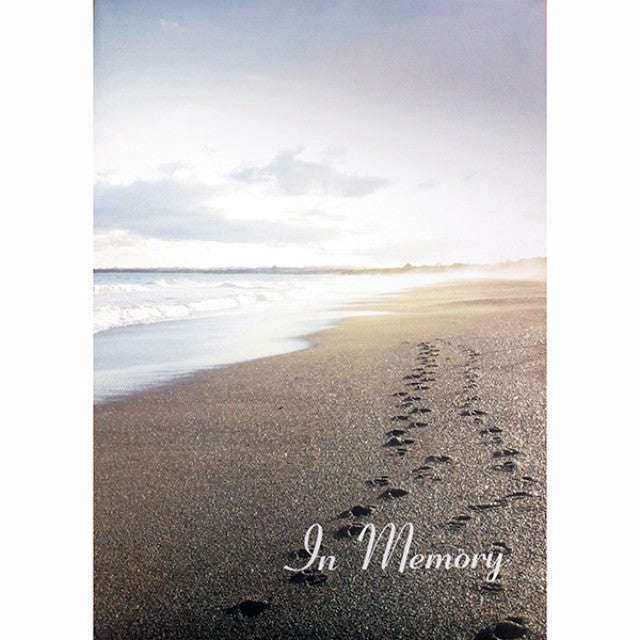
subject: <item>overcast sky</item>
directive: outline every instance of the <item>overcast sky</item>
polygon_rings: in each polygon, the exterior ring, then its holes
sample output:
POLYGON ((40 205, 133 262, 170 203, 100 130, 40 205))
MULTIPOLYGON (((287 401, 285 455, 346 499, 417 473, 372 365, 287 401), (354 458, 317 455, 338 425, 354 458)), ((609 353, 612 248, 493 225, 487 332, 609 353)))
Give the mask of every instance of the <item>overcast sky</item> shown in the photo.
POLYGON ((491 262, 545 254, 545 3, 541 0, 108 0, 96 0, 95 55, 95 263, 96 267, 328 265, 384 266, 457 262, 491 262))

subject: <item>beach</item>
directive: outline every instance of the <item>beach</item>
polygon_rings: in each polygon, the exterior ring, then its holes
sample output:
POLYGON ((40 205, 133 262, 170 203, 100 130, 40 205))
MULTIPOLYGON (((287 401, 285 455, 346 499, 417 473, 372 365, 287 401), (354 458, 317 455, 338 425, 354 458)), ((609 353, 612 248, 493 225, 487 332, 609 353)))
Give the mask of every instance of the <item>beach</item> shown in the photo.
POLYGON ((299 638, 425 639, 545 638, 545 449, 546 401, 545 282, 485 279, 444 284, 397 294, 362 307, 383 313, 345 318, 336 327, 313 335, 308 349, 209 370, 95 408, 95 637, 99 639, 299 638), (379 557, 363 570, 363 543, 356 539, 367 522, 381 529, 389 523, 414 526, 413 553, 449 555, 501 554, 503 561, 496 579, 487 580, 487 572, 458 567, 399 571, 397 558, 384 570, 379 557), (336 558, 336 566, 296 573, 283 568, 304 566, 303 538, 316 522, 323 529, 322 554, 336 558))

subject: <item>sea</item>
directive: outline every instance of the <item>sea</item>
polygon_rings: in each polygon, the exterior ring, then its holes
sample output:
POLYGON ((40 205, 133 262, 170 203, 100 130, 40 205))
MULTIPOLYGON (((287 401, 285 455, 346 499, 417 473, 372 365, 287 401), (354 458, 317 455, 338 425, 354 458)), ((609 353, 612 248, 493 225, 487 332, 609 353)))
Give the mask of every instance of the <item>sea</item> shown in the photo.
POLYGON ((412 288, 430 286, 454 278, 470 277, 466 269, 450 271, 395 270, 389 273, 331 272, 327 273, 263 271, 234 272, 230 271, 95 271, 94 276, 94 401, 98 404, 166 383, 196 371, 295 351, 309 347, 308 336, 333 326, 340 320, 353 315, 383 313, 363 305, 412 288))

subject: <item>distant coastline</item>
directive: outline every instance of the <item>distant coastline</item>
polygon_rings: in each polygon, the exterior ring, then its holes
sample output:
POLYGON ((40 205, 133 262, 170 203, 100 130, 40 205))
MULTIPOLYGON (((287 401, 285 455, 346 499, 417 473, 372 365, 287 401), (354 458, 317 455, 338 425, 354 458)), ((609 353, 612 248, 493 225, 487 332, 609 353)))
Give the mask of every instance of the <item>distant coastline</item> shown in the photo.
POLYGON ((492 264, 488 263, 484 264, 456 263, 444 265, 440 264, 432 265, 418 265, 406 264, 400 267, 280 267, 276 265, 269 267, 234 267, 212 268, 161 267, 147 268, 138 267, 126 268, 120 267, 94 268, 94 273, 202 273, 225 274, 260 274, 319 275, 323 274, 340 275, 364 275, 393 274, 411 272, 426 272, 435 273, 454 270, 473 269, 489 269, 494 270, 503 268, 507 269, 517 266, 537 266, 546 269, 546 257, 532 257, 492 264))

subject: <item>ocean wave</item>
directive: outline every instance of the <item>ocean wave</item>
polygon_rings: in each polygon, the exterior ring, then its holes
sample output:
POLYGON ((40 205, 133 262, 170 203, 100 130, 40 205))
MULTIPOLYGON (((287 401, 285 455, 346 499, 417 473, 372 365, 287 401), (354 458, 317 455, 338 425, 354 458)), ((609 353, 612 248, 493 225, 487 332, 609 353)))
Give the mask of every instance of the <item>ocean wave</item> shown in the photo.
POLYGON ((148 287, 144 285, 127 283, 112 283, 110 284, 93 284, 93 290, 94 294, 102 294, 116 292, 132 292, 147 291, 148 287))
POLYGON ((235 308, 241 306, 264 302, 284 300, 287 296, 275 291, 265 291, 251 294, 245 293, 230 296, 213 298, 191 301, 159 302, 122 305, 108 304, 95 308, 94 313, 94 334, 113 328, 166 321, 200 317, 216 312, 235 308))

